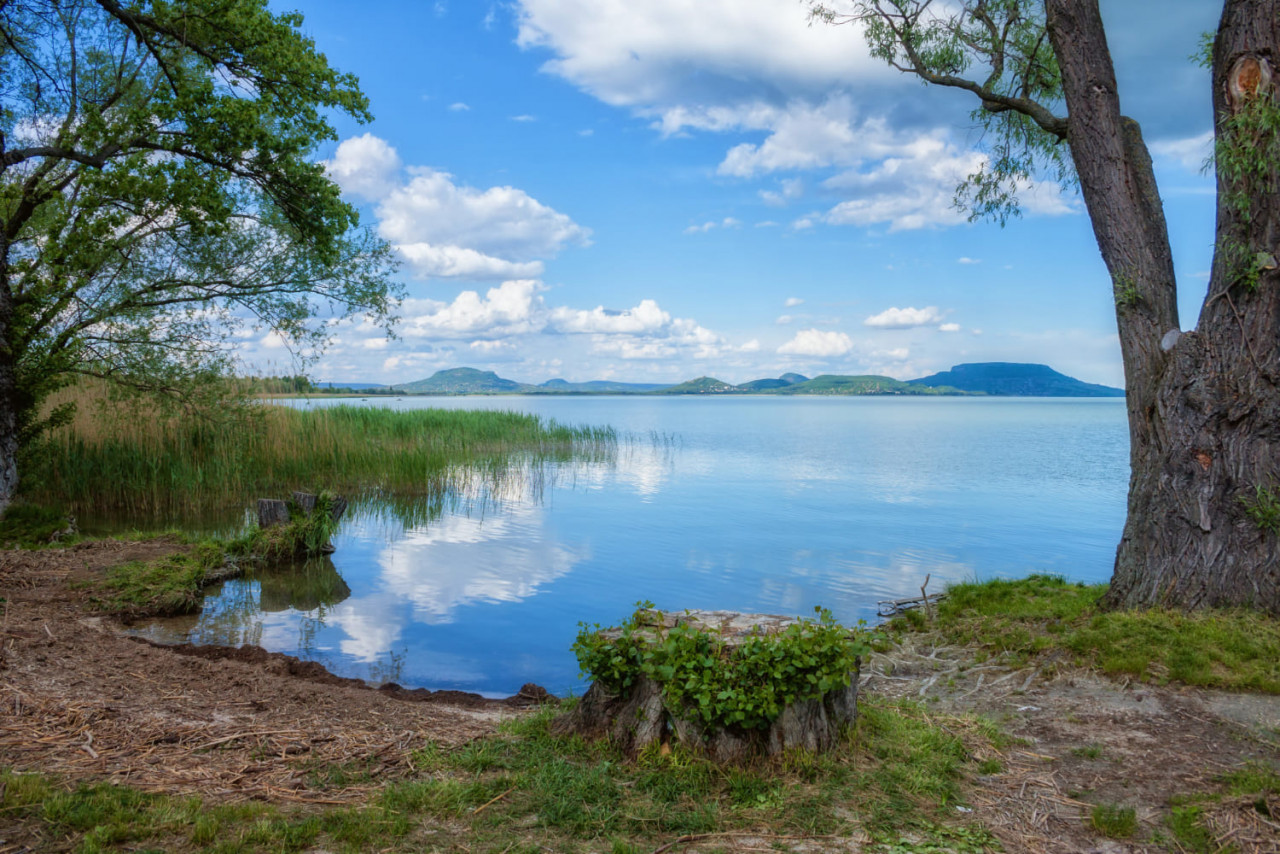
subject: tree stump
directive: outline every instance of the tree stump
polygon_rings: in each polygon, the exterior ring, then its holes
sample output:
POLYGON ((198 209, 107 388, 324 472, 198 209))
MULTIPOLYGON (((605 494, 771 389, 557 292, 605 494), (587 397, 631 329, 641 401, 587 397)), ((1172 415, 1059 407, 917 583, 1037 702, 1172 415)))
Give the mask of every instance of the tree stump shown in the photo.
MULTIPOLYGON (((288 502, 283 500, 259 498, 257 504, 258 527, 265 530, 277 525, 287 524, 291 519, 288 502)), ((310 516, 314 513, 319 500, 316 494, 294 491, 292 495, 292 501, 305 516, 310 516)), ((335 523, 339 521, 348 507, 348 501, 342 496, 333 496, 329 504, 329 515, 335 523)), ((336 548, 330 543, 325 543, 321 548, 321 554, 332 554, 336 548)))
POLYGON ((266 529, 278 525, 286 524, 291 520, 287 504, 284 500, 259 498, 257 504, 258 528, 266 529))
MULTIPOLYGON (((766 728, 710 725, 695 709, 672 706, 658 681, 643 675, 622 692, 615 692, 597 679, 571 711, 553 720, 552 730, 561 734, 577 733, 591 738, 606 737, 626 752, 635 753, 654 743, 676 742, 706 753, 719 762, 738 762, 759 754, 775 755, 796 748, 817 752, 829 750, 839 742, 841 731, 854 723, 857 713, 858 658, 846 686, 830 690, 825 695, 790 702, 766 728)), ((754 637, 780 634, 799 621, 782 616, 721 611, 687 611, 680 613, 644 612, 646 627, 635 632, 656 641, 664 631, 681 624, 718 635, 728 655, 754 637)), ((598 634, 613 641, 622 635, 622 629, 607 629, 598 634)))

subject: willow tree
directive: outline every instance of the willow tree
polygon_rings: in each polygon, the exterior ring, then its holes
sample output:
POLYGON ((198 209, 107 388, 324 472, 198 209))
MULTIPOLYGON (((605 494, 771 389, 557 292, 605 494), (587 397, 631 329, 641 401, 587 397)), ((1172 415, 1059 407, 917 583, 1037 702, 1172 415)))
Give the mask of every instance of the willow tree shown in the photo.
POLYGON ((391 298, 385 245, 358 228, 357 217, 312 155, 317 142, 335 136, 327 116, 336 111, 367 121, 367 104, 353 77, 335 71, 300 31, 300 16, 272 14, 265 0, 0 0, 0 511, 16 490, 18 447, 49 421, 40 405, 50 392, 80 376, 96 376, 139 389, 187 389, 228 366, 238 339, 272 333, 299 352, 324 345, 327 319, 357 312, 385 322, 391 298))
POLYGON ((1217 214, 1211 279, 1194 331, 1182 331, 1169 235, 1147 146, 1138 123, 1124 114, 1097 0, 858 0, 843 8, 813 4, 813 14, 822 20, 859 24, 875 56, 929 84, 967 91, 979 102, 973 117, 986 128, 987 164, 958 190, 957 199, 977 217, 1004 219, 1017 209, 1017 194, 1044 177, 1079 187, 1110 278, 1124 363, 1131 455, 1128 513, 1106 602, 1115 607, 1170 605, 1188 608, 1242 604, 1280 614, 1280 272, 1280 111, 1273 72, 1280 57, 1280 0, 1226 0, 1216 35, 1205 44, 1204 61, 1210 67, 1217 184, 1217 214))

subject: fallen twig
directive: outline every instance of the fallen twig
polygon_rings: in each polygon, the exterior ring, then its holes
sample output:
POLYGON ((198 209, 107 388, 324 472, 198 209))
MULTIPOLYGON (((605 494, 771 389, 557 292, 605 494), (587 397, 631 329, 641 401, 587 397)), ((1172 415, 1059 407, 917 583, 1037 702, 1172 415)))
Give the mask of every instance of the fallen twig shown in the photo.
POLYGON ((478 814, 491 805, 501 800, 516 789, 516 785, 501 793, 485 803, 479 806, 472 811, 472 815, 478 814))

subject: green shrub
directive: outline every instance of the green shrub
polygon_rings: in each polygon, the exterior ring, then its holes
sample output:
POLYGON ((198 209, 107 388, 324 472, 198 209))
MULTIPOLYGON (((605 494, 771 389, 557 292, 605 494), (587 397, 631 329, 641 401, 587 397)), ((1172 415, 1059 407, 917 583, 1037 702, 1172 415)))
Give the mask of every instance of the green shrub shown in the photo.
POLYGON ((706 724, 721 726, 735 725, 747 729, 765 729, 793 702, 820 697, 831 691, 848 686, 860 656, 871 650, 868 632, 850 630, 838 624, 828 610, 817 608, 818 619, 802 619, 776 634, 755 634, 736 647, 728 647, 718 633, 684 624, 668 629, 648 625, 651 603, 640 603, 640 609, 622 627, 618 638, 605 638, 599 626, 582 625, 573 647, 583 674, 620 693, 644 676, 659 683, 670 706, 693 709, 706 724))

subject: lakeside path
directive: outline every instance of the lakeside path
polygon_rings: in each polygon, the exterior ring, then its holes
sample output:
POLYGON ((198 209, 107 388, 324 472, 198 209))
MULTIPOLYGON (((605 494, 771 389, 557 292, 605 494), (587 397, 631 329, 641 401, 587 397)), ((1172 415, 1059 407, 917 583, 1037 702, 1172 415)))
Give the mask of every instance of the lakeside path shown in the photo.
MULTIPOLYGON (((414 750, 455 747, 493 733, 500 721, 520 714, 521 701, 487 701, 468 695, 376 690, 329 674, 318 665, 249 647, 239 650, 157 647, 126 636, 114 619, 93 610, 92 584, 109 567, 131 560, 153 560, 182 547, 171 543, 98 541, 63 549, 0 552, 0 595, 4 600, 0 639, 0 765, 18 772, 39 772, 65 784, 106 781, 147 792, 200 795, 208 803, 254 801, 319 810, 369 803, 388 782, 416 776, 414 750), (345 785, 314 772, 331 767, 360 768, 345 785)), ((933 645, 927 635, 912 635, 907 643, 866 662, 864 689, 871 696, 918 699, 941 726, 970 743, 958 714, 979 713, 994 721, 1013 740, 996 754, 974 742, 974 771, 962 782, 966 806, 956 809, 957 823, 981 822, 1011 851, 1134 853, 1181 850, 1158 838, 1175 797, 1221 790, 1222 775, 1258 765, 1275 769, 1280 757, 1280 697, 1120 682, 1066 667, 1014 670, 977 662, 972 649, 933 645), (1090 810, 1103 803, 1136 804, 1140 842, 1105 839, 1090 827, 1090 810)), ((1271 797, 1269 818, 1248 798, 1223 796, 1204 805, 1206 826, 1244 852, 1280 852, 1280 802, 1271 797)), ((724 834, 680 843, 679 850, 881 851, 857 833, 810 839, 724 834)), ((79 843, 72 837, 48 838, 48 826, 0 808, 2 850, 69 850, 79 843)), ((469 850, 465 822, 440 850, 469 850)))

